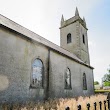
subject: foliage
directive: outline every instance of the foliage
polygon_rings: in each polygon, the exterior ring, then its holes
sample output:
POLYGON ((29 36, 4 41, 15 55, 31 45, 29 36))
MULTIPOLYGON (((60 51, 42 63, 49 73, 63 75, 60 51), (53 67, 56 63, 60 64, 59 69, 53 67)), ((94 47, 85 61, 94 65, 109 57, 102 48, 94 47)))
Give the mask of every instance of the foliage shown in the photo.
POLYGON ((101 89, 99 90, 95 90, 95 93, 101 93, 110 92, 110 90, 107 90, 101 89))
POLYGON ((102 79, 103 82, 107 82, 110 81, 110 72, 109 74, 105 74, 102 79))
MULTIPOLYGON (((87 103, 90 103, 91 107, 91 110, 95 110, 94 109, 93 103, 96 102, 97 104, 97 110, 101 109, 100 108, 99 105, 99 101, 103 101, 102 102, 108 98, 107 97, 106 95, 93 95, 95 96, 87 97, 83 97, 81 96, 76 99, 74 98, 70 98, 62 99, 64 98, 58 99, 53 99, 55 100, 50 99, 49 101, 34 103, 32 102, 28 103, 25 105, 18 104, 14 104, 11 106, 11 110, 65 110, 66 107, 69 107, 70 109, 71 110, 77 110, 77 107, 80 103, 81 107, 81 110, 85 110, 87 109, 86 106, 87 103)), ((5 104, 1 107, 3 107, 3 110, 10 110, 10 106, 6 104, 5 104)), ((104 104, 102 103, 102 110, 104 110, 104 104)))
POLYGON ((98 81, 94 81, 94 85, 99 85, 99 82, 98 81))
POLYGON ((102 81, 104 86, 110 86, 110 67, 107 69, 108 73, 107 73, 103 76, 102 81))
POLYGON ((110 81, 106 81, 102 84, 105 86, 110 86, 110 81))

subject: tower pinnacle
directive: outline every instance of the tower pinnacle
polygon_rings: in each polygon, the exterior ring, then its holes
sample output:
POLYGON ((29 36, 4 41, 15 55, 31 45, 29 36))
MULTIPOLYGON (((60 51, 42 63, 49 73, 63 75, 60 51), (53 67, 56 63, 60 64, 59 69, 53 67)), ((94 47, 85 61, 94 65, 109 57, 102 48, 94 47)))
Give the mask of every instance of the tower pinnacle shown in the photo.
POLYGON ((64 22, 64 18, 62 14, 61 22, 64 22))
POLYGON ((76 6, 75 16, 79 16, 78 8, 76 6))
POLYGON ((86 22, 84 17, 83 16, 83 20, 86 26, 86 22))
POLYGON ((86 22, 84 17, 83 16, 83 21, 86 22))

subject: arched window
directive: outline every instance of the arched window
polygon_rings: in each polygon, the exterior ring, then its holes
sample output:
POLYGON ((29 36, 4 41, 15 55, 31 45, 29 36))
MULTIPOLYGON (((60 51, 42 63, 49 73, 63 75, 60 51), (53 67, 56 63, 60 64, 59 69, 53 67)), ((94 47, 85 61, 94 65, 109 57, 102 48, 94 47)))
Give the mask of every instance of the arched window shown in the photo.
POLYGON ((83 43, 85 44, 85 38, 84 34, 82 35, 83 39, 83 43))
POLYGON ((83 73, 83 90, 87 90, 87 86, 86 75, 87 74, 83 73))
POLYGON ((65 89, 71 89, 71 73, 69 68, 67 68, 65 74, 65 89))
POLYGON ((31 80, 32 78, 31 83, 32 87, 38 87, 38 88, 43 86, 43 64, 41 60, 39 59, 35 59, 32 65, 32 76, 31 80))
POLYGON ((70 43, 71 43, 71 36, 70 32, 67 36, 67 44, 70 43))

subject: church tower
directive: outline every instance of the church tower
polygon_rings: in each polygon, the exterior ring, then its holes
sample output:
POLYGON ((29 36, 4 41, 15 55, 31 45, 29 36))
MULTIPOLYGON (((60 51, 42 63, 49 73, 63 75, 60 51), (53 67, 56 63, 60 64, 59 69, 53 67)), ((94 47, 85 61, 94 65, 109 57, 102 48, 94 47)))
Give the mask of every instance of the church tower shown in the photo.
POLYGON ((63 14, 61 20, 60 35, 60 46, 65 49, 71 52, 72 53, 73 53, 85 63, 90 65, 89 53, 88 44, 87 30, 85 18, 81 19, 79 15, 78 9, 76 7, 75 16, 67 20, 64 20, 63 14))

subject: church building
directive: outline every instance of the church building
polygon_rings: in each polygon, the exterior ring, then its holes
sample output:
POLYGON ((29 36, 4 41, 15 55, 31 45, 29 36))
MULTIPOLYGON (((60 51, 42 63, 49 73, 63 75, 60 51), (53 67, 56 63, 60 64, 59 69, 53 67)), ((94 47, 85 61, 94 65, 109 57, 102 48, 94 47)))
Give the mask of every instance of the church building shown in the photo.
POLYGON ((1 15, 0 16, 0 102, 20 102, 29 101, 44 100, 50 98, 62 98, 84 96, 89 96, 94 94, 94 88, 93 83, 94 79, 93 72, 93 68, 90 64, 87 30, 86 22, 84 18, 82 19, 79 15, 78 9, 76 7, 75 16, 67 20, 64 19, 62 14, 60 29, 60 46, 57 45, 51 42, 31 31, 18 24, 7 18, 1 15))

